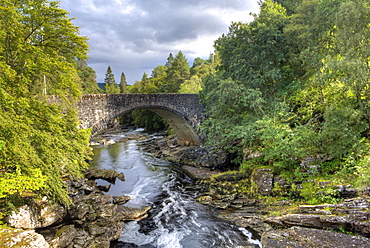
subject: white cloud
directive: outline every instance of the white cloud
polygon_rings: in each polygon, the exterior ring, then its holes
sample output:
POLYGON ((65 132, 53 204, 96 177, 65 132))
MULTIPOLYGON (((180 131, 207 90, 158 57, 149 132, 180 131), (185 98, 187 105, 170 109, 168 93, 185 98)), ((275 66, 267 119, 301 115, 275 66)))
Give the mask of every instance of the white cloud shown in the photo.
POLYGON ((99 82, 103 82, 108 65, 110 65, 117 79, 123 71, 130 85, 140 79, 144 71, 150 75, 150 70, 160 64, 164 65, 170 52, 175 54, 181 49, 191 65, 194 58, 199 57, 206 59, 213 50, 213 42, 224 33, 228 33, 228 28, 232 21, 251 21, 250 12, 257 13, 258 9, 257 0, 215 0, 211 1, 197 0, 180 1, 174 0, 61 0, 61 7, 70 12, 70 16, 78 18, 73 22, 80 27, 81 35, 89 37, 90 52, 88 64, 97 72, 99 82))

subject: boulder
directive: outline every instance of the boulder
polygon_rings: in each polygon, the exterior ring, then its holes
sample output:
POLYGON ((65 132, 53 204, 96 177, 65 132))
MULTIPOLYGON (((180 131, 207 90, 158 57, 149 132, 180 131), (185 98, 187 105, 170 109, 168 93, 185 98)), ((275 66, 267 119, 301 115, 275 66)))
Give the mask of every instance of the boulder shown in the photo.
POLYGON ((98 218, 102 217, 106 218, 114 216, 116 209, 116 205, 111 203, 112 196, 108 195, 94 194, 86 195, 77 196, 73 198, 74 205, 70 207, 69 214, 71 219, 78 224, 79 224, 96 220, 98 218))
POLYGON ((353 236, 345 234, 330 231, 313 229, 312 228, 296 227, 297 226, 287 229, 277 230, 273 230, 263 233, 261 239, 262 246, 265 248, 282 248, 291 247, 308 248, 317 247, 336 248, 340 248, 357 247, 366 248, 370 247, 370 239, 364 237, 358 236, 353 236))
POLYGON ((77 231, 74 225, 66 225, 68 226, 64 226, 58 230, 54 237, 50 243, 50 248, 61 248, 66 247, 70 244, 71 244, 74 238, 76 237, 76 233, 77 231))
POLYGON ((107 184, 109 185, 98 185, 97 187, 100 191, 107 192, 108 192, 111 186, 111 184, 107 184))
POLYGON ((131 199, 133 199, 129 196, 121 195, 123 196, 113 196, 113 204, 120 204, 122 205, 126 203, 131 199))
POLYGON ((68 192, 71 197, 78 195, 89 194, 97 189, 95 181, 89 180, 86 178, 78 178, 80 179, 74 178, 72 178, 64 182, 68 188, 68 192))
POLYGON ((210 169, 201 168, 190 166, 184 165, 183 167, 182 165, 182 170, 190 177, 193 179, 197 180, 200 179, 200 180, 204 179, 208 179, 220 173, 218 172, 208 170, 210 169))
POLYGON ((224 170, 228 165, 229 160, 227 153, 220 149, 216 149, 212 147, 192 147, 183 151, 183 154, 179 157, 180 162, 190 166, 199 167, 204 167, 213 170, 224 170))
POLYGON ((50 244, 54 247, 62 248, 63 247, 70 247, 72 243, 74 247, 109 247, 111 241, 117 240, 121 236, 125 218, 118 213, 117 205, 112 203, 112 196, 102 194, 98 192, 95 192, 88 195, 79 195, 72 197, 73 204, 68 211, 68 215, 73 225, 63 226, 57 230, 50 244))
POLYGON ((16 210, 18 211, 13 211, 9 217, 8 215, 7 221, 8 225, 14 228, 27 229, 33 229, 47 227, 56 223, 60 221, 65 217, 67 213, 66 209, 62 206, 57 204, 51 204, 45 199, 41 201, 33 201, 28 204, 21 207, 16 210))
POLYGON ((117 179, 119 179, 121 181, 125 181, 125 177, 124 173, 119 173, 117 177, 117 179))
POLYGON ((151 208, 150 206, 144 207, 140 209, 133 208, 124 206, 118 206, 117 210, 117 214, 119 215, 121 220, 139 220, 144 218, 147 217, 147 213, 151 208))
POLYGON ((119 173, 113 170, 98 169, 94 168, 89 168, 85 173, 85 177, 91 180, 98 179, 102 179, 112 183, 114 183, 119 173))
POLYGON ((256 185, 259 192, 262 196, 265 196, 271 194, 273 186, 273 174, 271 169, 267 168, 256 168, 252 173, 251 177, 251 181, 256 185))
POLYGON ((0 235, 8 237, 4 240, 5 239, 1 239, 3 247, 17 247, 38 248, 49 248, 49 245, 41 234, 36 233, 35 230, 28 230, 12 229, 14 230, 6 229, 1 229, 0 231, 0 235), (6 234, 2 233, 6 231, 6 234))

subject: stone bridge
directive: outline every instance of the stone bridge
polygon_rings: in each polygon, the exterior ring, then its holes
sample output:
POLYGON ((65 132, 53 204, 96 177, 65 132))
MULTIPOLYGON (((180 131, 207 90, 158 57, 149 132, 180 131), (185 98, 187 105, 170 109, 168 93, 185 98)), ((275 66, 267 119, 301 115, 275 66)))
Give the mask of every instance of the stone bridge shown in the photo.
POLYGON ((114 120, 118 117, 137 109, 147 109, 159 115, 170 125, 177 135, 178 140, 180 145, 200 145, 200 139, 196 132, 197 128, 201 123, 204 118, 204 107, 200 104, 198 94, 169 94, 109 94, 83 95, 78 103, 78 107, 80 124, 80 128, 92 128, 92 135, 93 135, 111 126, 114 120))

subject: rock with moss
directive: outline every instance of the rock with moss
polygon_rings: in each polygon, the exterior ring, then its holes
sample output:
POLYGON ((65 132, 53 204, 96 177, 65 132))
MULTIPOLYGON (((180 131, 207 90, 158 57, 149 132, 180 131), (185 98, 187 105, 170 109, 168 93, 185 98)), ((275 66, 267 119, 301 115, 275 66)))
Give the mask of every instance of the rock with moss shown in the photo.
POLYGON ((269 168, 255 168, 251 176, 251 182, 255 184, 257 188, 259 193, 263 196, 270 195, 272 191, 273 187, 273 181, 274 177, 271 169, 269 168))
POLYGON ((55 234, 53 240, 48 244, 50 244, 50 248, 53 248, 68 247, 69 244, 70 245, 76 236, 76 233, 77 231, 74 225, 66 225, 59 229, 55 234))
POLYGON ((358 247, 365 248, 370 248, 370 239, 364 237, 358 236, 353 236, 341 233, 323 230, 319 230, 310 228, 298 227, 295 226, 288 229, 277 230, 273 230, 263 233, 261 238, 261 242, 264 248, 280 248, 291 247, 310 248, 315 247, 338 248, 358 247))
POLYGON ((39 234, 34 230, 11 229, 6 229, 4 228, 5 229, 0 229, 0 234, 2 245, 4 245, 0 247, 17 247, 38 248, 48 248, 50 247, 43 236, 39 234))
POLYGON ((126 203, 131 199, 133 199, 129 196, 124 195, 120 196, 113 196, 113 202, 114 204, 118 204, 122 205, 126 203))

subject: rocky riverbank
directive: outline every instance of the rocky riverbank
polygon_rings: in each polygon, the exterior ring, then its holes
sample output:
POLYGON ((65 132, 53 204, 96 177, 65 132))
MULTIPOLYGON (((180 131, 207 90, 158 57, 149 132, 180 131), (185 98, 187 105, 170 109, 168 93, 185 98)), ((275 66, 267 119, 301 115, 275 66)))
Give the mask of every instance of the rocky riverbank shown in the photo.
MULTIPOLYGON (((344 247, 370 247, 370 200, 367 193, 358 198, 358 191, 348 185, 338 185, 337 191, 339 198, 343 198, 342 202, 333 204, 305 205, 300 205, 290 200, 280 200, 271 196, 292 187, 289 183, 278 177, 274 176, 270 168, 257 168, 249 173, 229 172, 220 171, 233 166, 228 166, 230 159, 224 152, 210 147, 182 147, 178 146, 175 139, 152 140, 149 150, 159 157, 178 163, 187 174, 196 181, 191 187, 199 193, 197 201, 208 206, 221 219, 247 229, 252 232, 257 239, 261 240, 263 247, 344 247)), ((109 190, 109 186, 98 186, 94 180, 100 178, 112 183, 116 180, 125 180, 123 175, 111 170, 87 170, 86 178, 80 179, 69 178, 66 182, 73 204, 69 209, 59 205, 50 205, 46 199, 32 201, 8 218, 8 223, 12 228, 0 229, 0 244, 6 245, 1 247, 23 246, 32 247, 110 247, 111 242, 118 239, 127 220, 135 220, 145 218, 150 207, 137 209, 121 206, 131 199, 127 196, 113 197, 102 192, 109 190)), ((134 136, 127 139, 145 139, 134 136)), ((320 182, 324 188, 327 183, 320 182)), ((104 138, 102 142, 111 142, 104 138)))
POLYGON ((103 191, 107 191, 109 187, 99 187, 93 179, 102 179, 113 184, 117 180, 124 180, 124 175, 111 170, 90 169, 85 172, 86 177, 81 179, 68 179, 66 182, 73 204, 68 208, 56 204, 50 205, 47 199, 40 200, 30 200, 29 204, 22 207, 7 218, 8 225, 14 229, 9 228, 0 230, 0 235, 2 239, 0 243, 4 245, 0 247, 34 247, 77 248, 90 247, 109 248, 112 241, 117 240, 120 236, 126 221, 133 220, 137 220, 146 217, 150 207, 146 207, 139 209, 121 206, 131 199, 127 196, 111 196, 103 193, 103 191))
MULTIPOLYGON (((184 172, 197 181, 192 187, 200 193, 197 201, 208 206, 221 218, 238 226, 243 227, 252 232, 257 239, 261 240, 264 248, 303 247, 330 247, 334 248, 361 247, 370 247, 370 198, 368 192, 362 190, 363 195, 359 196, 359 191, 348 185, 338 185, 334 191, 340 202, 335 204, 301 205, 290 200, 281 200, 273 195, 293 187, 287 181, 282 178, 274 176, 270 168, 257 168, 249 173, 228 172, 223 173, 219 170, 230 167, 225 165, 229 162, 226 154, 219 150, 208 147, 193 147, 189 148, 177 147, 175 140, 165 139, 158 142, 154 149, 159 157, 181 164, 184 172)), ((328 182, 320 182, 320 186, 325 194, 325 187, 328 182)), ((297 188, 294 193, 300 194, 297 188)))

